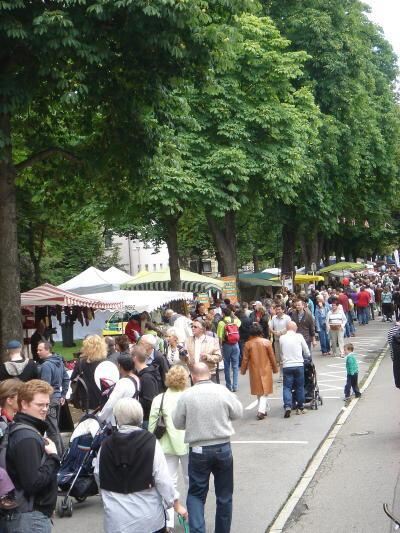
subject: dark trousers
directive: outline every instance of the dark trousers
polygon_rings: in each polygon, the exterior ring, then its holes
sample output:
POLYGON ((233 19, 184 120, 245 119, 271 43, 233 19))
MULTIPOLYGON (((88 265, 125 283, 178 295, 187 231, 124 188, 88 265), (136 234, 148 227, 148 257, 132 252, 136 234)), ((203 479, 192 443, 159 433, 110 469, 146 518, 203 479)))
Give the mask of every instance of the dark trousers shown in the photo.
POLYGON ((393 308, 392 303, 382 303, 382 313, 387 320, 391 319, 393 314, 393 308))
POLYGON ((344 390, 344 394, 347 399, 350 395, 351 388, 353 391, 356 397, 359 397, 361 394, 359 390, 358 383, 358 373, 357 373, 353 375, 347 375, 347 379, 346 384, 344 390))
POLYGON ((296 367, 289 367, 283 368, 283 398, 284 406, 285 410, 292 408, 292 390, 294 390, 294 394, 297 406, 300 409, 302 409, 304 405, 304 365, 296 367))
POLYGON ((48 425, 48 429, 46 433, 49 439, 55 443, 59 457, 62 457, 64 449, 60 433, 58 424, 60 409, 60 403, 50 403, 49 410, 46 419, 48 425))
POLYGON ((189 515, 189 527, 191 533, 206 533, 206 529, 204 515, 204 508, 209 488, 209 484, 210 474, 213 473, 216 499, 215 533, 229 533, 231 528, 232 512, 233 480, 233 459, 230 442, 216 445, 202 447, 201 453, 195 453, 196 448, 190 448, 189 455, 189 465, 188 469, 189 479, 189 486, 187 500, 187 507, 189 515))

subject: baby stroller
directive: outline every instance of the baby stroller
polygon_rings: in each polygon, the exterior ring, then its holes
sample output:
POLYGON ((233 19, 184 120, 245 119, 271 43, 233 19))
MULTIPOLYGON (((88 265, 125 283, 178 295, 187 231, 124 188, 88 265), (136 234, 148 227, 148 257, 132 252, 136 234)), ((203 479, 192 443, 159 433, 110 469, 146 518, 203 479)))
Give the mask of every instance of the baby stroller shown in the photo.
POLYGON ((318 404, 322 406, 324 401, 320 395, 317 379, 316 369, 314 364, 311 359, 308 358, 304 360, 304 382, 305 404, 311 408, 317 410, 318 408, 318 404))
POLYGON ((65 517, 71 517, 73 513, 73 504, 72 497, 78 502, 84 502, 87 497, 97 495, 98 489, 93 472, 93 460, 96 456, 102 441, 109 432, 109 427, 102 428, 97 418, 93 415, 85 415, 78 424, 71 436, 69 446, 62 458, 59 473, 58 471, 57 480, 59 491, 63 497, 58 501, 57 512, 60 518, 65 517))

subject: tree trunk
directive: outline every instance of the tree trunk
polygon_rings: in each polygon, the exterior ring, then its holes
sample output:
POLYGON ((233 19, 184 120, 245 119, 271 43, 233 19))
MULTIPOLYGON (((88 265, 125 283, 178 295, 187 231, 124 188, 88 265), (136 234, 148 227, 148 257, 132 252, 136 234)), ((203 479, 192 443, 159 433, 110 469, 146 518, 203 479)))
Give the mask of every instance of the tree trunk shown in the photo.
POLYGON ((253 262, 254 272, 259 272, 259 257, 255 254, 257 253, 253 253, 253 262))
POLYGON ((296 248, 296 231, 295 227, 288 223, 285 223, 282 228, 282 236, 283 246, 282 255, 281 270, 282 274, 288 275, 292 275, 294 271, 294 260, 296 248))
POLYGON ((181 287, 180 266, 178 248, 178 222, 179 218, 171 216, 172 217, 167 217, 165 221, 167 230, 167 237, 166 241, 169 255, 169 260, 170 276, 171 280, 170 285, 170 290, 176 291, 180 291, 181 287))
POLYGON ((44 248, 44 239, 45 235, 46 225, 43 225, 40 229, 38 237, 38 246, 36 251, 35 243, 37 235, 35 233, 35 229, 31 223, 29 225, 29 234, 28 249, 31 261, 33 266, 34 272, 34 277, 36 286, 42 285, 41 270, 41 262, 43 254, 44 248))
MULTIPOLYGON (((23 341, 21 317, 20 286, 17 231, 15 172, 12 160, 11 129, 10 117, 7 113, 0 113, 0 138, 5 143, 0 156, 0 273, 0 293, 1 297, 0 314, 0 351, 4 353, 5 344, 12 339, 23 341)), ((4 106, 5 102, 0 100, 0 107, 4 106)))
POLYGON ((304 234, 300 237, 302 248, 302 256, 304 263, 306 273, 311 271, 311 266, 314 262, 318 270, 322 252, 323 239, 321 234, 318 233, 314 230, 307 234, 303 233, 304 234))
POLYGON ((221 276, 233 276, 237 277, 237 247, 235 223, 236 213, 232 211, 226 213, 221 224, 221 220, 216 218, 211 215, 207 215, 207 222, 217 250, 218 250, 218 260, 221 276))

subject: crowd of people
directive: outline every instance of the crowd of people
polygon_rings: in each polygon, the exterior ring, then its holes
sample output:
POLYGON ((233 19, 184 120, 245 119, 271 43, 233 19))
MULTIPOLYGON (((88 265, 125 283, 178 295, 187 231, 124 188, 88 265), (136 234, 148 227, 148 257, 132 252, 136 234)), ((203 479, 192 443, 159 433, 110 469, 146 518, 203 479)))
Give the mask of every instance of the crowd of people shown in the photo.
MULTIPOLYGON (((57 496, 57 475, 64 448, 58 425, 59 416, 72 384, 72 403, 83 411, 94 414, 102 425, 112 429, 102 443, 94 464, 94 475, 100 488, 104 510, 104 528, 106 532, 136 531, 142 533, 162 532, 173 525, 175 512, 183 523, 188 522, 192 533, 205 533, 204 505, 207 497, 210 475, 214 476, 216 502, 215 531, 226 533, 232 528, 233 462, 230 439, 234 432, 232 422, 242 416, 243 408, 238 398, 239 374, 249 374, 251 394, 257 397, 257 420, 264 420, 268 414, 268 396, 273 392, 274 380, 282 383, 283 417, 288 419, 292 413, 305 414, 304 364, 319 355, 316 348, 319 340, 320 357, 346 357, 347 378, 343 397, 348 400, 352 391, 359 398, 358 366, 353 344, 344 340, 357 335, 356 328, 378 318, 389 321, 400 316, 399 278, 396 271, 359 276, 332 287, 319 286, 296 294, 285 289, 257 301, 236 303, 216 299, 208 305, 199 302, 188 315, 168 308, 164 313, 164 324, 153 324, 148 314, 132 316, 123 335, 116 337, 86 336, 71 374, 48 340, 34 339, 38 363, 24 356, 22 344, 15 339, 7 343, 7 360, 0 364, 1 449, 0 454, 0 530, 15 533, 33 531, 49 533, 57 496), (100 370, 105 362, 116 370, 103 377, 100 370), (182 475, 183 495, 178 490, 179 471, 182 475)), ((400 325, 391 329, 391 338, 400 332, 400 325)))

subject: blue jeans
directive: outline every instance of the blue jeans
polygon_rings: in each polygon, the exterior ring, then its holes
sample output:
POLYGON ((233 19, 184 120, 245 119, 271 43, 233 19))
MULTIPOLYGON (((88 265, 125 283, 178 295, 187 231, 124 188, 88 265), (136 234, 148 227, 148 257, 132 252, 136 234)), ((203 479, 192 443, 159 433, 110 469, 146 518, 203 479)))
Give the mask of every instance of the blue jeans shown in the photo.
POLYGON ((239 348, 238 343, 234 344, 230 344, 224 343, 222 346, 222 351, 224 363, 224 367, 225 381, 226 387, 230 390, 238 390, 238 382, 239 364, 240 352, 239 348), (232 386, 231 380, 230 367, 232 366, 233 382, 232 386))
POLYGON ((346 324, 346 328, 348 328, 349 335, 348 336, 355 333, 355 329, 353 315, 352 311, 350 311, 346 313, 347 322, 346 324))
POLYGON ((368 324, 369 320, 369 308, 367 307, 360 307, 362 308, 358 308, 359 314, 359 320, 360 324, 368 324))
POLYGON ((321 349, 322 353, 328 353, 330 350, 330 344, 329 335, 328 335, 326 330, 326 326, 322 327, 318 333, 319 335, 321 349))
POLYGON ((0 520, 0 531, 3 533, 51 533, 52 527, 50 518, 38 511, 31 511, 33 512, 17 513, 9 520, 0 520))
POLYGON ((209 482, 210 474, 213 473, 216 499, 215 533, 229 533, 231 528, 232 512, 233 480, 233 460, 230 443, 225 443, 216 445, 202 447, 202 453, 196 453, 190 447, 189 456, 189 465, 188 469, 189 479, 189 487, 187 499, 187 507, 189 515, 189 527, 191 533, 206 533, 204 514, 204 508, 209 488, 209 482))
POLYGON ((298 409, 302 409, 304 404, 304 369, 303 365, 298 367, 289 367, 283 368, 283 398, 284 406, 285 410, 292 408, 292 390, 294 389, 298 409))

